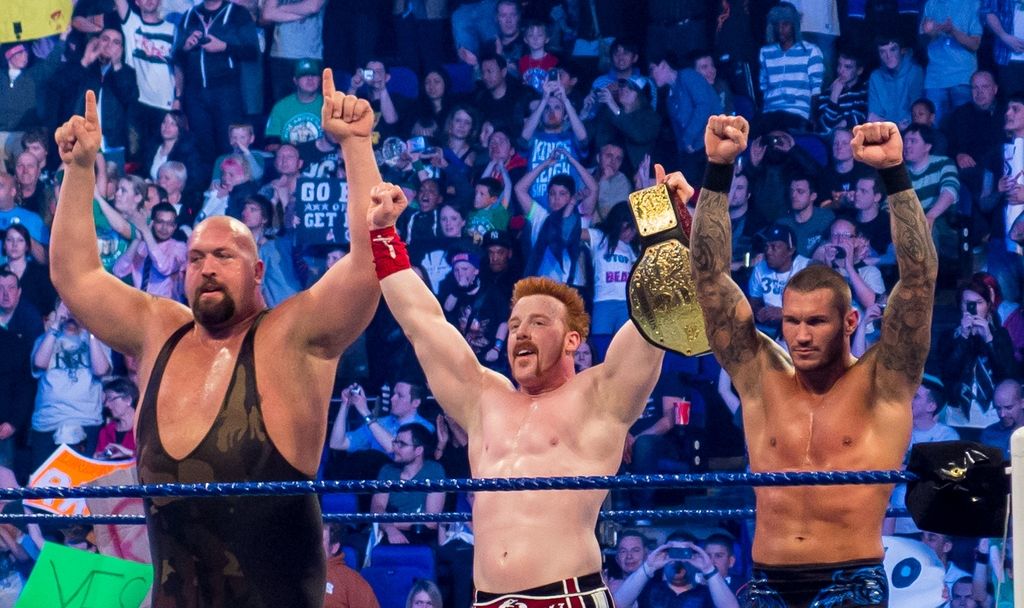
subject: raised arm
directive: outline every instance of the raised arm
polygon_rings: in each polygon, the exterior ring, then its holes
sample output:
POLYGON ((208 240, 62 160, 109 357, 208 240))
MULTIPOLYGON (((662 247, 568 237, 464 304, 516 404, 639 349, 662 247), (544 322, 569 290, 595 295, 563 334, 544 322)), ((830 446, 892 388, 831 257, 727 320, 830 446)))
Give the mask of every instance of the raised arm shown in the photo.
POLYGON ((94 164, 101 137, 94 92, 87 91, 85 105, 85 116, 74 116, 57 131, 55 137, 61 158, 67 167, 52 228, 50 272, 54 286, 74 316, 105 343, 125 354, 138 357, 143 346, 144 334, 139 328, 151 326, 150 320, 162 312, 176 309, 186 312, 182 306, 169 300, 157 298, 130 287, 103 269, 100 261, 92 209, 92 197, 94 189, 94 164))
POLYGON ((373 270, 366 219, 371 189, 381 181, 372 148, 371 138, 374 116, 368 102, 353 96, 346 96, 335 90, 332 72, 328 67, 323 74, 323 93, 322 126, 339 141, 344 159, 349 188, 346 216, 350 242, 350 253, 328 271, 311 287, 285 302, 280 308, 294 327, 294 336, 324 358, 336 358, 365 330, 373 316, 380 298, 379 286, 373 270))
POLYGON ((877 346, 876 379, 894 399, 909 400, 919 384, 930 345, 931 322, 938 265, 937 256, 926 217, 902 161, 903 146, 898 127, 890 122, 862 124, 854 128, 854 137, 851 143, 855 159, 877 168, 887 189, 893 241, 900 277, 889 298, 883 318, 881 338, 877 346))
POLYGON ((596 394, 600 396, 599 406, 605 409, 610 409, 617 419, 630 424, 640 417, 643 412, 646 402, 659 378, 664 351, 648 342, 639 332, 633 322, 629 321, 619 329, 611 341, 604 362, 593 369, 597 376, 597 389, 596 394))
MULTIPOLYGON (((734 159, 747 147, 748 123, 742 117, 714 116, 709 119, 705 134, 705 146, 709 162, 693 220, 691 240, 693 270, 697 291, 697 299, 703 312, 710 346, 719 362, 738 386, 746 380, 745 369, 756 357, 762 344, 756 330, 751 306, 741 289, 731 278, 730 267, 732 254, 731 239, 731 222, 728 212, 727 194, 731 183, 734 159)), ((673 192, 673 180, 671 175, 667 183, 673 192)))
POLYGON ((535 203, 530 193, 530 190, 533 184, 542 172, 557 162, 559 158, 559 154, 563 152, 563 148, 555 148, 549 156, 542 162, 521 177, 516 183, 514 187, 515 197, 521 208, 524 215, 528 217, 535 203))
POLYGON ((441 306, 420 277, 410 269, 403 245, 393 231, 394 223, 407 205, 407 201, 401 189, 391 184, 381 184, 373 191, 369 223, 375 234, 374 240, 382 249, 375 257, 382 293, 389 308, 414 348, 419 362, 425 373, 431 391, 441 406, 459 425, 468 430, 477 428, 475 423, 481 397, 488 386, 504 386, 512 390, 509 381, 481 366, 472 350, 460 332, 445 319, 441 306))

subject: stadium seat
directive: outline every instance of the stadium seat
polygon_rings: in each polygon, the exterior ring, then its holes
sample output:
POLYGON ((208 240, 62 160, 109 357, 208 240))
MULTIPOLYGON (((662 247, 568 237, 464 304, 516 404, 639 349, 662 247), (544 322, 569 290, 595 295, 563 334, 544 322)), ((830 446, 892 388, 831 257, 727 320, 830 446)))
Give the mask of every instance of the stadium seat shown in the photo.
POLYGON ((736 115, 744 117, 749 121, 753 120, 755 113, 755 106, 753 101, 748 97, 741 95, 734 95, 733 100, 736 115))
POLYGON ((359 571, 358 556, 357 548, 349 546, 343 546, 342 550, 345 560, 345 565, 354 570, 359 571))
POLYGON ((417 99, 419 92, 419 83, 416 74, 409 68, 402 66, 393 66, 387 69, 390 79, 387 84, 387 88, 390 93, 400 95, 408 99, 413 100, 417 99))
POLYGON ((405 608, 408 594, 416 580, 420 579, 418 568, 397 566, 393 567, 381 566, 369 566, 362 569, 360 573, 370 586, 375 594, 381 608, 405 608))
POLYGON ((819 136, 810 133, 806 134, 794 134, 793 137, 796 145, 800 147, 805 151, 822 167, 828 166, 829 150, 819 136))
POLYGON ((358 509, 357 495, 345 493, 330 493, 321 495, 321 509, 324 514, 341 514, 356 513, 358 509))
POLYGON ((450 63, 443 65, 449 77, 452 89, 449 94, 461 95, 471 93, 474 89, 473 68, 467 64, 461 62, 457 63, 450 63))
POLYGON ((416 578, 435 580, 435 556, 432 548, 424 545, 377 545, 372 551, 370 559, 370 566, 390 568, 399 567, 410 568, 416 571, 416 578))

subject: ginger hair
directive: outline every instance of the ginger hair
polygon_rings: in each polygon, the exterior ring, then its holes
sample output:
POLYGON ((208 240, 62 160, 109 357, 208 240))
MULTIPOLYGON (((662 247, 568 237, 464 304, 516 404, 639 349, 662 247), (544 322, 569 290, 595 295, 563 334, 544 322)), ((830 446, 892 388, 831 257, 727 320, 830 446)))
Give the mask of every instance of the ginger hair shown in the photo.
POLYGON ((580 335, 581 341, 585 341, 589 333, 590 317, 586 311, 584 302, 577 290, 567 285, 545 277, 529 277, 516 281, 512 296, 512 308, 522 298, 534 295, 543 295, 551 297, 559 301, 565 306, 566 312, 563 321, 568 330, 576 332, 580 335))

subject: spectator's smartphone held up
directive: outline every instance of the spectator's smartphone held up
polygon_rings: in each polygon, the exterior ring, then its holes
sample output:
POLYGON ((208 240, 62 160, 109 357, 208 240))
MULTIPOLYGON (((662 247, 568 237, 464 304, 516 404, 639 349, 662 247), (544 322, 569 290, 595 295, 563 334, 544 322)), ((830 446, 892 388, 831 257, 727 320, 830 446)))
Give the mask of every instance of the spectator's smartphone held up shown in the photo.
POLYGON ((555 82, 559 80, 559 72, 558 68, 553 68, 548 70, 547 75, 547 80, 555 82))
POLYGON ((421 153, 425 151, 427 147, 426 140, 424 136, 417 136, 409 139, 409 151, 412 153, 421 153))
POLYGON ((689 548, 684 548, 672 547, 667 550, 668 558, 674 560, 687 560, 692 558, 694 554, 693 550, 689 548))
POLYGON ((374 79, 374 71, 371 69, 363 69, 362 72, 363 79, 367 82, 372 82, 374 79))

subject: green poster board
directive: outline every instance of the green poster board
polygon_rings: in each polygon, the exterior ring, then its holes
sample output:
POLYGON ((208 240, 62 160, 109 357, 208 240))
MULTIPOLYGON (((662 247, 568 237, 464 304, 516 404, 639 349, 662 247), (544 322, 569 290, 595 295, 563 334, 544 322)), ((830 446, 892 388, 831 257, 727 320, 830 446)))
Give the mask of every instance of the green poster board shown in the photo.
POLYGON ((152 586, 153 571, 150 565, 97 554, 48 542, 47 541, 17 603, 15 608, 85 608, 94 607, 115 608, 138 608, 152 586))

